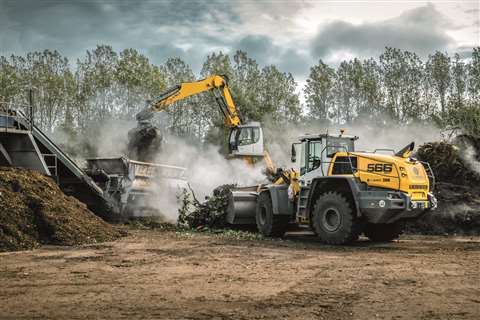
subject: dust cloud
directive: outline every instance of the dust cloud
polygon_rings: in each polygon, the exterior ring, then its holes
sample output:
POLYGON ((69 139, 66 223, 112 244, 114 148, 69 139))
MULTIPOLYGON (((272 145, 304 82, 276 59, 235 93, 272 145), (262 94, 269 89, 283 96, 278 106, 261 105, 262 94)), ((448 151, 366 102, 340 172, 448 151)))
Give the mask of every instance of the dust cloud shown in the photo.
POLYGON ((199 143, 193 143, 181 138, 173 136, 167 136, 163 152, 158 155, 155 162, 163 164, 181 166, 187 168, 185 176, 199 200, 210 194, 218 185, 227 184, 250 185, 266 182, 266 177, 263 172, 263 163, 260 162, 257 166, 251 167, 244 161, 240 159, 228 159, 219 151, 219 147, 210 144, 202 145, 199 143))
POLYGON ((52 134, 51 138, 77 162, 82 163, 86 158, 93 157, 119 157, 126 154, 127 150, 128 139, 127 132, 136 126, 136 121, 115 119, 109 119, 99 122, 91 122, 87 127, 84 134, 72 133, 59 126, 52 134))
POLYGON ((474 147, 473 146, 468 144, 463 152, 460 153, 461 157, 470 168, 473 171, 479 175, 480 175, 480 161, 477 160, 479 157, 474 147))
POLYGON ((195 143, 186 139, 166 134, 164 144, 162 148, 162 152, 157 155, 154 162, 161 165, 182 167, 186 170, 179 176, 180 169, 172 169, 169 174, 160 175, 153 190, 154 195, 148 201, 149 206, 157 209, 165 220, 172 222, 177 221, 180 202, 179 197, 185 189, 193 192, 195 197, 200 201, 211 194, 216 187, 226 184, 235 184, 243 186, 254 185, 267 182, 262 163, 252 167, 242 160, 238 159, 228 159, 219 151, 219 147, 210 144, 204 145, 199 142, 195 143), (174 178, 169 180, 168 176, 174 178))
POLYGON ((369 125, 337 125, 325 124, 319 121, 306 123, 298 125, 287 124, 283 125, 273 124, 268 121, 264 121, 264 128, 266 141, 265 145, 270 153, 275 164, 279 167, 291 167, 295 165, 291 163, 290 155, 291 153, 291 144, 298 141, 299 137, 306 134, 319 134, 323 133, 336 134, 340 134, 341 129, 345 130, 343 134, 360 137, 355 144, 356 151, 372 151, 376 149, 392 149, 397 151, 414 141, 417 147, 429 141, 437 141, 441 139, 441 130, 432 125, 418 124, 412 124, 401 126, 394 122, 381 127, 377 127, 369 125))

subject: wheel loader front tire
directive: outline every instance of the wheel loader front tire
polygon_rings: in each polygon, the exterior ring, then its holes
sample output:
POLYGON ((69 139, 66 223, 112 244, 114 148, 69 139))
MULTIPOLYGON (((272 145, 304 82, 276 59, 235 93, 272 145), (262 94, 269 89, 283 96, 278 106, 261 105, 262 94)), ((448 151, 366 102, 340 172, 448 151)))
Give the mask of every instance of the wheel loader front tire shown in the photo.
POLYGON ((263 235, 267 237, 282 237, 285 233, 288 226, 289 221, 289 217, 284 215, 273 215, 272 202, 270 195, 266 192, 262 192, 259 196, 257 201, 256 216, 256 223, 258 231, 263 235))
POLYGON ((321 195, 316 201, 312 217, 314 230, 315 232, 324 243, 337 245, 342 244, 347 244, 357 240, 362 231, 362 225, 360 220, 354 215, 354 211, 350 203, 344 196, 337 192, 328 192, 321 195))
POLYGON ((374 224, 368 223, 365 227, 364 233, 371 241, 376 242, 388 242, 398 238, 403 232, 404 227, 404 223, 398 222, 390 224, 374 224))

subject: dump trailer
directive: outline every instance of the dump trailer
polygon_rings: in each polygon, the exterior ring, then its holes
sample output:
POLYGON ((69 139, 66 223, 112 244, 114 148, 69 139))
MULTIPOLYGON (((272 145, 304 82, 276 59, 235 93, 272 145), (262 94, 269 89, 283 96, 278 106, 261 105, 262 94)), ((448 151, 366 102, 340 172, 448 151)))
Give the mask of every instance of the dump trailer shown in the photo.
POLYGON ((414 148, 413 142, 398 152, 386 149, 367 152, 355 151, 356 136, 347 136, 342 133, 338 135, 328 134, 305 135, 292 145, 292 160, 300 170, 283 170, 277 182, 253 187, 233 190, 226 220, 232 224, 256 224, 259 231, 266 236, 282 236, 286 231, 289 224, 294 223, 308 227, 327 244, 345 244, 356 240, 363 233, 373 241, 387 241, 395 239, 401 234, 405 221, 417 218, 436 208, 437 202, 432 192, 435 182, 434 175, 428 163, 419 161, 411 156, 414 148))
POLYGON ((110 202, 114 204, 118 220, 124 220, 130 218, 149 216, 153 216, 161 214, 161 206, 158 200, 166 202, 175 203, 179 192, 188 187, 187 181, 184 176, 186 168, 182 167, 136 161, 123 157, 115 157, 113 158, 93 158, 87 159, 87 167, 86 172, 92 179, 102 190, 110 202))

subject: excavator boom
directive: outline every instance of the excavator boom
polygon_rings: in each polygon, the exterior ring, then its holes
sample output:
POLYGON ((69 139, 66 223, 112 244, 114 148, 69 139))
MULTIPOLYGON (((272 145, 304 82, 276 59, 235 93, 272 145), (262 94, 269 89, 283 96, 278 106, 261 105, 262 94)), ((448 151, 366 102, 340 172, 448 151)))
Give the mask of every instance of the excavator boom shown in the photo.
POLYGON ((241 119, 238 111, 234 103, 230 92, 228 88, 226 77, 217 75, 216 75, 194 82, 185 82, 170 88, 152 101, 147 109, 144 110, 137 115, 137 121, 148 120, 153 117, 154 112, 166 110, 171 104, 197 94, 207 91, 212 92, 224 116, 225 125, 228 127, 235 127, 241 124, 241 119))
POLYGON ((176 102, 197 94, 204 92, 208 92, 212 93, 224 117, 224 123, 230 129, 229 144, 230 157, 242 158, 251 164, 264 157, 263 136, 263 131, 259 123, 244 124, 240 116, 239 111, 235 105, 232 96, 228 87, 228 79, 224 76, 214 75, 199 81, 182 83, 168 89, 150 102, 147 107, 136 115, 139 126, 133 130, 131 142, 132 149, 140 149, 135 151, 136 154, 142 153, 149 153, 150 151, 148 142, 153 141, 159 134, 153 134, 149 135, 149 131, 154 133, 154 129, 151 120, 156 112, 163 111, 176 102), (142 141, 142 143, 137 143, 137 141, 142 141), (143 145, 139 148, 138 145, 143 145))

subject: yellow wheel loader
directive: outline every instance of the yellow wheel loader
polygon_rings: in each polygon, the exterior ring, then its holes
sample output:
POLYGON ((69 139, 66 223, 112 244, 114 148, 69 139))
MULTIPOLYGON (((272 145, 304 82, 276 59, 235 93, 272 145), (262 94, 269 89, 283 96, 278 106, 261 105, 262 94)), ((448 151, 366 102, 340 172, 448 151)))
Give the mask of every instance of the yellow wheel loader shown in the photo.
POLYGON ((372 152, 356 152, 354 146, 358 137, 344 135, 342 131, 340 135, 324 134, 301 136, 298 143, 292 144, 292 160, 299 167, 299 171, 291 170, 284 171, 281 178, 274 183, 255 187, 239 189, 232 192, 232 197, 227 215, 227 221, 232 224, 256 224, 259 231, 266 236, 282 236, 286 231, 289 224, 294 223, 308 227, 315 232, 322 241, 329 244, 345 244, 356 240, 363 233, 373 241, 388 241, 397 238, 401 233, 405 221, 416 218, 437 207, 437 202, 432 193, 435 178, 428 163, 423 163, 411 157, 414 147, 413 143, 396 153, 392 150, 376 150, 372 152))

